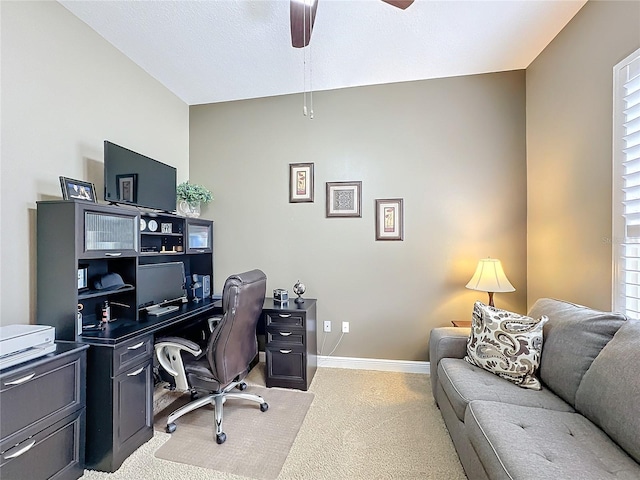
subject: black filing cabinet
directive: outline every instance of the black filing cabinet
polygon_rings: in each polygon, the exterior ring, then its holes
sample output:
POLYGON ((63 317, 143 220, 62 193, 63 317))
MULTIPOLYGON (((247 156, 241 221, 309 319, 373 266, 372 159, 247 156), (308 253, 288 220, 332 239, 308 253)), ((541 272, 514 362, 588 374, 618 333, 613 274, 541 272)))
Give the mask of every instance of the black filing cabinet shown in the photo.
POLYGON ((89 351, 89 363, 93 365, 88 382, 88 423, 86 461, 88 468, 113 473, 131 453, 153 436, 153 334, 148 334, 135 337, 114 346, 100 345, 92 345, 89 351))
POLYGON ((58 343, 55 352, 34 360, 13 366, 0 372, 0 479, 7 480, 42 479, 73 480, 83 476, 85 463, 85 406, 86 346, 72 343, 58 343))
POLYGON ((294 301, 290 301, 283 304, 266 299, 263 311, 263 318, 265 329, 266 381, 266 387, 280 387, 307 390, 317 369, 316 310, 316 299, 305 299, 304 303, 299 304, 294 301))

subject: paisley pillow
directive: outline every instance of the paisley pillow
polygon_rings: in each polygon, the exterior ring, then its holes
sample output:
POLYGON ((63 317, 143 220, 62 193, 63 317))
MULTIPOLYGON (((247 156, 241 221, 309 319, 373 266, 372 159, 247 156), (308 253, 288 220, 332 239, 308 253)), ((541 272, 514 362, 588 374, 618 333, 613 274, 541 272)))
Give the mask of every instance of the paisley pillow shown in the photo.
POLYGON ((534 376, 539 365, 543 341, 543 326, 548 320, 548 316, 543 316, 536 320, 529 317, 488 306, 478 301, 474 304, 471 333, 468 339, 466 361, 491 372, 522 387, 537 390, 541 389, 540 381, 534 376))

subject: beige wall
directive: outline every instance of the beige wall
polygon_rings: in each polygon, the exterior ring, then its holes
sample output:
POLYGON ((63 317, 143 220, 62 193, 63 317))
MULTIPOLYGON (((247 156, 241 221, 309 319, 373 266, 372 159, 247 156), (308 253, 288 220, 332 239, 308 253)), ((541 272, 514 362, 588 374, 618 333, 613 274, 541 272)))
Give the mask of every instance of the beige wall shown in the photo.
POLYGON ((1 292, 0 320, 2 324, 33 323, 35 316, 35 201, 61 198, 58 176, 94 181, 99 199, 103 199, 102 142, 107 139, 177 167, 180 181, 188 176, 188 107, 146 73, 56 2, 19 2, 1 1, 1 58, 2 68, 1 91, 1 204, 0 242, 1 292))
POLYGON ((255 267, 263 269, 268 277, 268 292, 277 287, 291 289, 297 278, 307 283, 307 296, 319 299, 318 309, 319 321, 332 320, 334 332, 328 336, 322 354, 327 354, 339 339, 339 322, 350 321, 351 329, 333 355, 404 360, 426 360, 429 329, 447 324, 453 319, 469 319, 473 302, 488 296, 464 288, 480 258, 488 256, 500 258, 517 292, 495 295, 498 306, 522 312, 526 309, 525 76, 522 71, 376 86, 314 93, 315 120, 302 116, 302 95, 295 95, 190 107, 190 179, 213 189, 215 199, 203 214, 215 221, 215 291, 219 293, 226 275, 255 267), (325 181, 362 181, 362 218, 325 218, 325 181), (405 240, 401 242, 375 242, 374 198, 405 198, 405 240), (312 161, 315 165, 315 203, 288 204, 289 163, 312 161))
POLYGON ((527 179, 528 213, 528 305, 543 296, 560 298, 601 309, 611 309, 611 262, 612 106, 612 67, 640 46, 640 2, 589 1, 527 70, 527 179))

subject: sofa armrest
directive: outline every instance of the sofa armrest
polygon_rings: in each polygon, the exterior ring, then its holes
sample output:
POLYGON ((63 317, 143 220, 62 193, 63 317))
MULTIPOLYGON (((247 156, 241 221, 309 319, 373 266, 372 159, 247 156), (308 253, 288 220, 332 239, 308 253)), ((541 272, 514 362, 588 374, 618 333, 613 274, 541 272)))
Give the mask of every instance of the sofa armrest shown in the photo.
POLYGON ((430 376, 431 378, 432 392, 435 398, 437 382, 437 370, 439 362, 442 358, 458 358, 463 359, 466 353, 467 340, 470 334, 471 329, 463 327, 439 327, 431 330, 429 344, 430 376))

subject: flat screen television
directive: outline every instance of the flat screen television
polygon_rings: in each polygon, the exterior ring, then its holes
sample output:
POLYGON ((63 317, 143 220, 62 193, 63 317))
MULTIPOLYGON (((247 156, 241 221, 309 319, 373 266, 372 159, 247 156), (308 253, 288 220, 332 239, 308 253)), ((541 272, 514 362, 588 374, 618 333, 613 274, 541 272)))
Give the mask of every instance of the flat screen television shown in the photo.
POLYGON ((138 305, 138 309, 160 306, 183 299, 186 295, 185 286, 185 271, 183 262, 167 262, 161 263, 142 265, 138 266, 137 283, 138 305))
POLYGON ((176 168, 105 140, 104 145, 104 181, 105 189, 104 200, 113 203, 131 205, 168 212, 176 211, 176 168))

